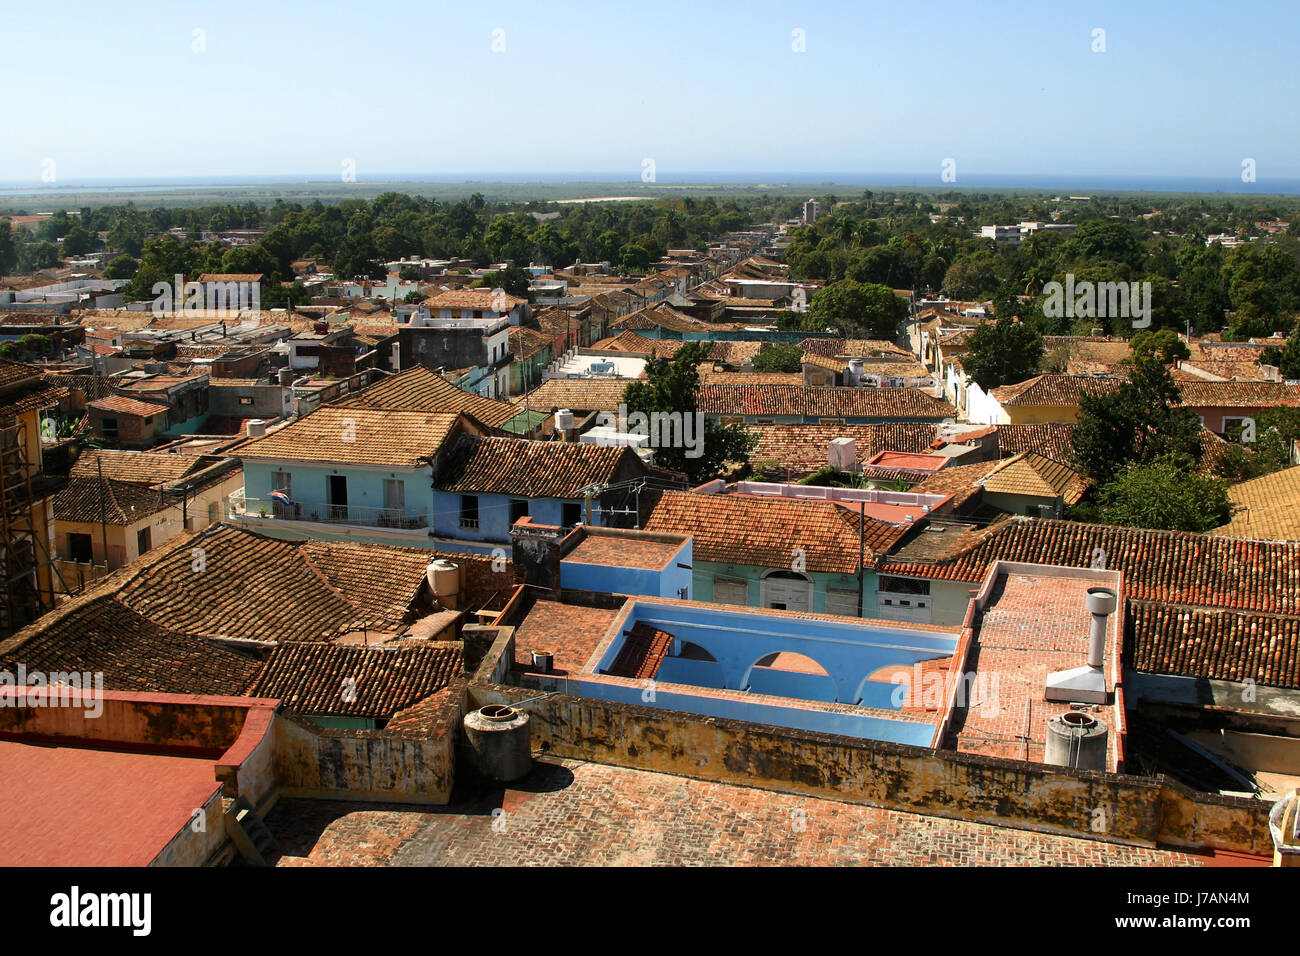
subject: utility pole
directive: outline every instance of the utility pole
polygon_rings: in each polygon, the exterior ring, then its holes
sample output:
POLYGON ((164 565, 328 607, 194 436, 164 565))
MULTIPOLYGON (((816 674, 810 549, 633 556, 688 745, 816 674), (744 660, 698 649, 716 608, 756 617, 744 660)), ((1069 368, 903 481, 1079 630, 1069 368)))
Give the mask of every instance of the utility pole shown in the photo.
POLYGON ((105 568, 108 571, 109 559, 108 542, 106 529, 105 490, 104 481, 102 473, 102 457, 97 455, 96 459, 98 478, 100 512, 101 516, 101 534, 105 568))
POLYGON ((859 617, 863 617, 864 593, 865 588, 864 571, 865 541, 865 500, 861 500, 860 505, 860 547, 858 576, 859 580, 859 617))

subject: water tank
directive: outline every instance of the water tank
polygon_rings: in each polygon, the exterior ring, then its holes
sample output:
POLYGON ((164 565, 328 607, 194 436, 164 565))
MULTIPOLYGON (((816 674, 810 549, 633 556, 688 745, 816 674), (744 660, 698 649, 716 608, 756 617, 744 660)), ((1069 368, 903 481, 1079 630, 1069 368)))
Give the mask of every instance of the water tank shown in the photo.
POLYGON ((574 417, 572 411, 568 409, 559 409, 555 414, 555 426, 558 431, 566 431, 571 430, 574 426, 574 417))
POLYGON ((251 419, 246 422, 247 433, 249 437, 257 437, 264 436, 266 431, 266 422, 261 419, 251 419))
POLYGON ((434 595, 443 606, 449 609, 457 609, 460 581, 460 570, 458 565, 448 559, 436 559, 426 567, 426 579, 434 595))
POLYGON ((476 767, 483 776, 498 782, 512 782, 526 775, 532 768, 531 735, 528 715, 507 705, 491 704, 465 715, 463 724, 468 744, 473 754, 476 767))
POLYGON ((1106 767, 1108 729, 1105 723, 1084 712, 1071 711, 1051 718, 1047 727, 1045 762, 1050 765, 1068 767, 1078 769, 1104 771, 1106 767))
POLYGON ((283 368, 278 371, 278 384, 282 387, 287 387, 291 386, 293 377, 293 371, 289 368, 283 368))

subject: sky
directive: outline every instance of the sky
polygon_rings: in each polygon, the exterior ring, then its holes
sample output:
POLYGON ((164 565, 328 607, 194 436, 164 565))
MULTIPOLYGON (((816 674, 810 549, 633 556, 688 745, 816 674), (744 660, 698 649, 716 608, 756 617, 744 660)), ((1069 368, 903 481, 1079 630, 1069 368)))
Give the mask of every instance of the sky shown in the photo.
POLYGON ((940 183, 945 158, 955 174, 1004 173, 1236 177, 1249 157, 1260 179, 1300 176, 1295 38, 1300 35, 1300 2, 1277 0, 1238 6, 1204 0, 889 2, 708 2, 364 2, 130 2, 108 6, 101 2, 7 4, 2 18, 9 124, 0 139, 0 181, 69 184, 96 178, 303 176, 339 178, 351 159, 357 180, 394 174, 619 172, 639 181, 650 159, 661 182, 700 171, 799 172, 916 172, 940 183))

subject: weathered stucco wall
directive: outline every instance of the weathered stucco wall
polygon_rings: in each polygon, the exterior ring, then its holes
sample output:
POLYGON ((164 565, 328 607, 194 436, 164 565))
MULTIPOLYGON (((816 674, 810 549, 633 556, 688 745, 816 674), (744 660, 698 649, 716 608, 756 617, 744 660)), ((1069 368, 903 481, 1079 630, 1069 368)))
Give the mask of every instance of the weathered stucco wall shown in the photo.
POLYGON ((445 719, 437 722, 439 729, 424 733, 320 728, 309 721, 281 712, 275 723, 275 777, 281 796, 433 804, 448 804, 454 780, 454 745, 461 704, 458 699, 448 703, 445 719))
MULTIPOLYGON (((1197 794, 1167 780, 1050 768, 1037 764, 690 715, 651 708, 556 695, 524 705, 531 717, 534 748, 543 747, 552 754, 678 775, 1025 829, 1139 845, 1220 849, 1259 854, 1271 853, 1266 804, 1245 799, 1197 794)), ((535 690, 476 682, 469 687, 469 708, 533 697, 535 690)))

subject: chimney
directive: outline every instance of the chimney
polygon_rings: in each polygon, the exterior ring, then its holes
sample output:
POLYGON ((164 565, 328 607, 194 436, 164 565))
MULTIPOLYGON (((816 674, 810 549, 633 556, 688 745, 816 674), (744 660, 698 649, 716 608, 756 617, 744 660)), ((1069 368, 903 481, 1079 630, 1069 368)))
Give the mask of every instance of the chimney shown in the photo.
POLYGON ((1106 636, 1109 617, 1118 607, 1118 595, 1116 591, 1102 587, 1088 588, 1086 606, 1091 615, 1091 622, 1086 666, 1050 673, 1047 679, 1046 700, 1059 702, 1108 703, 1107 685, 1103 669, 1106 636))

